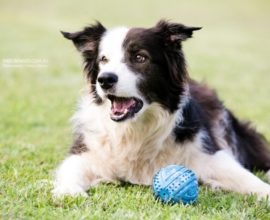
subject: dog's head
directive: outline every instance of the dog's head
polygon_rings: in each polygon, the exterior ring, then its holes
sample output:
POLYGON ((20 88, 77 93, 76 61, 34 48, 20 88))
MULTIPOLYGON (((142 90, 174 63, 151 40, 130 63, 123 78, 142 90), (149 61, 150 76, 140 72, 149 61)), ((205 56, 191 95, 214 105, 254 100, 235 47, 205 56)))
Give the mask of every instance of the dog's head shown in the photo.
POLYGON ((155 26, 151 28, 132 28, 130 29, 123 27, 107 30, 102 24, 98 23, 92 26, 86 27, 83 31, 72 33, 62 32, 65 38, 72 40, 77 49, 81 52, 85 63, 85 69, 92 91, 95 96, 96 102, 100 104, 108 98, 111 102, 111 119, 115 121, 123 121, 144 112, 147 107, 153 103, 158 103, 165 109, 172 112, 178 109, 181 97, 184 94, 187 75, 184 56, 181 48, 181 42, 192 36, 193 31, 201 29, 194 27, 188 27, 181 24, 167 22, 162 20, 155 26))

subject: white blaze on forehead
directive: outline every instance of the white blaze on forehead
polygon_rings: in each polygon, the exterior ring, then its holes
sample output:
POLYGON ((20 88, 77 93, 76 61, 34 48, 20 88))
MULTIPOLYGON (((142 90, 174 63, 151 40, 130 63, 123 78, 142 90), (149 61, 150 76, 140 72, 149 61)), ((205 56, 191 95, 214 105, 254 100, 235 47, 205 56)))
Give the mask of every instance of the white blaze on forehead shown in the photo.
MULTIPOLYGON (((124 59, 125 52, 123 46, 125 40, 129 29, 125 27, 118 27, 120 28, 115 28, 107 31, 102 38, 99 47, 99 58, 105 56, 108 62, 100 62, 99 67, 99 72, 98 76, 105 72, 109 72, 117 75, 118 79, 117 83, 113 92, 113 95, 120 97, 135 97, 140 99, 145 102, 143 97, 141 96, 139 91, 137 87, 137 82, 139 78, 139 74, 134 73, 127 65, 126 61, 124 59)), ((96 88, 99 97, 106 97, 107 91, 102 90, 98 82, 96 88)))
POLYGON ((119 59, 122 59, 124 55, 123 48, 123 43, 129 30, 128 28, 124 27, 119 27, 107 31, 102 38, 100 44, 100 51, 99 55, 102 56, 104 55, 105 56, 112 61, 119 61, 119 59))
MULTIPOLYGON (((135 73, 131 72, 124 61, 124 53, 123 44, 129 29, 125 27, 119 27, 107 31, 102 38, 100 43, 99 50, 99 57, 105 56, 109 62, 99 64, 100 69, 99 74, 101 74, 104 72, 112 72, 118 76, 118 81, 115 90, 115 95, 124 97, 137 95, 136 82, 136 78, 135 73)), ((101 94, 102 92, 97 86, 98 93, 101 94)))

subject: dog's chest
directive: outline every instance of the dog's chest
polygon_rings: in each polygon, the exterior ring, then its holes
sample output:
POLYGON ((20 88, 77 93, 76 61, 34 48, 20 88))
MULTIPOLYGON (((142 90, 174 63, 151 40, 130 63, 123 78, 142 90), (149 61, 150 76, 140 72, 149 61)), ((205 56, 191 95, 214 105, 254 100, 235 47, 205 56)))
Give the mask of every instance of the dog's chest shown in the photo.
POLYGON ((176 153, 172 144, 172 140, 169 138, 161 144, 156 140, 150 140, 147 142, 130 140, 129 142, 124 141, 112 146, 112 144, 108 142, 101 147, 90 152, 92 162, 96 164, 97 172, 102 176, 111 179, 121 180, 133 183, 139 184, 150 185, 154 174, 157 170, 166 165, 176 162, 176 153))
POLYGON ((142 117, 138 117, 135 121, 131 122, 119 123, 112 122, 109 116, 108 107, 105 106, 101 107, 86 104, 74 117, 75 124, 83 135, 85 144, 89 150, 88 155, 95 173, 106 179, 116 179, 141 184, 151 185, 152 175, 163 166, 174 163, 179 162, 181 152, 181 148, 177 147, 173 137, 171 135, 175 119, 175 115, 171 115, 160 106, 156 104, 149 107, 147 112, 144 113, 142 117))

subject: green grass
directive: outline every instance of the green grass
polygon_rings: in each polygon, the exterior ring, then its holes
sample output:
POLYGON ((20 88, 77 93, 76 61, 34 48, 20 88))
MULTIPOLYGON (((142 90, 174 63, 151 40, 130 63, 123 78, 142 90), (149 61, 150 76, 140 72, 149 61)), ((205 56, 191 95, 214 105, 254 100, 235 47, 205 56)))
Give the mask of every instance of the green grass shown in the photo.
POLYGON ((212 87, 216 88, 227 106, 231 108, 240 118, 252 120, 260 131, 270 140, 270 104, 269 100, 270 88, 270 65, 269 61, 270 53, 270 3, 266 0, 247 2, 243 0, 235 1, 189 1, 181 2, 176 0, 166 1, 112 1, 105 3, 101 1, 84 0, 79 3, 72 1, 31 1, 0 0, 0 25, 1 29, 0 40, 0 168, 0 219, 203 219, 270 219, 270 208, 264 203, 256 203, 254 198, 226 192, 212 192, 208 187, 201 187, 198 202, 191 206, 176 205, 172 206, 161 204, 153 199, 151 188, 131 185, 102 185, 89 190, 90 198, 65 198, 61 200, 52 199, 50 192, 53 170, 65 156, 71 142, 71 130, 68 121, 74 110, 79 91, 84 83, 81 71, 80 58, 72 45, 61 37, 59 30, 75 31, 98 18, 108 27, 118 25, 139 26, 151 26, 161 18, 167 18, 196 26, 203 26, 202 30, 195 33, 194 38, 185 43, 184 47, 188 61, 191 75, 198 80, 206 80, 212 87), (3 58, 43 58, 48 60, 48 65, 43 68, 33 67, 7 68, 2 66, 3 58))

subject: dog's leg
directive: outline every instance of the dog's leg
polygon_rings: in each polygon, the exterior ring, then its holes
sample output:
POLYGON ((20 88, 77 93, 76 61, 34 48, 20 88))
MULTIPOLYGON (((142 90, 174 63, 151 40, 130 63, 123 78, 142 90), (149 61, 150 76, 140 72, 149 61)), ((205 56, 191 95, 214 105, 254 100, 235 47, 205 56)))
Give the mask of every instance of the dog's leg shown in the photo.
POLYGON ((256 194, 259 199, 264 198, 270 197, 270 185, 267 184, 243 167, 228 153, 221 150, 215 154, 206 156, 203 161, 194 168, 194 170, 198 175, 200 179, 203 183, 209 184, 213 188, 221 188, 227 190, 238 192, 244 194, 256 194))
POLYGON ((73 196, 79 194, 84 196, 88 196, 85 191, 97 180, 97 176, 92 172, 90 163, 87 159, 87 154, 80 154, 76 155, 71 155, 64 160, 57 170, 54 183, 54 188, 52 192, 54 196, 58 196, 66 194, 73 196))

